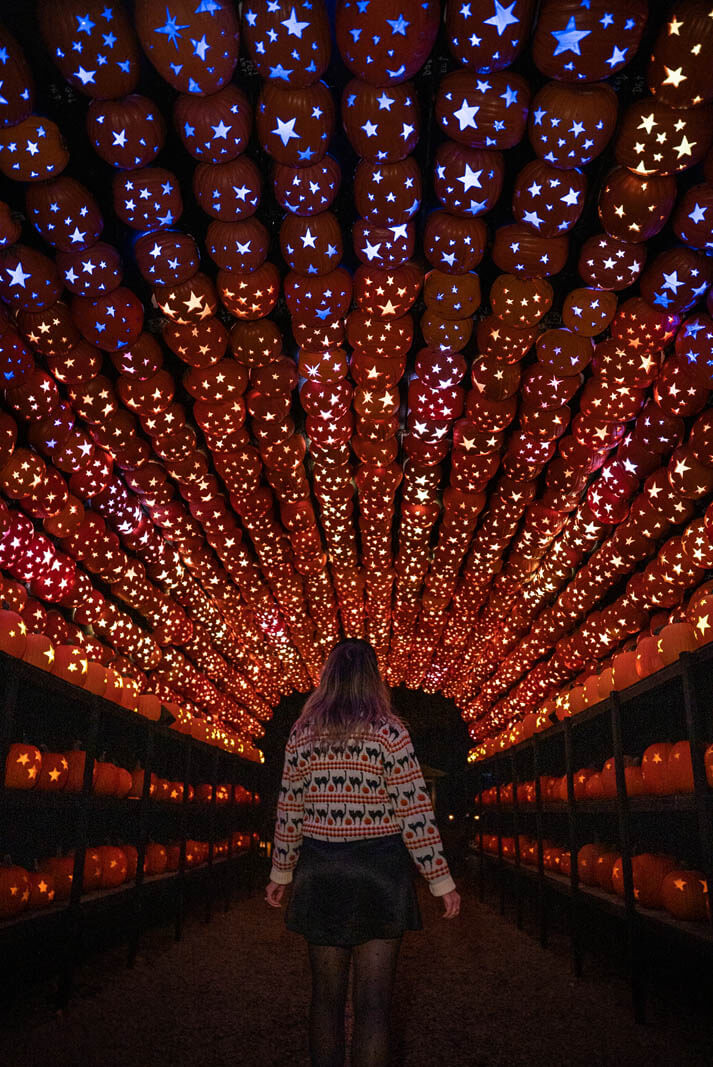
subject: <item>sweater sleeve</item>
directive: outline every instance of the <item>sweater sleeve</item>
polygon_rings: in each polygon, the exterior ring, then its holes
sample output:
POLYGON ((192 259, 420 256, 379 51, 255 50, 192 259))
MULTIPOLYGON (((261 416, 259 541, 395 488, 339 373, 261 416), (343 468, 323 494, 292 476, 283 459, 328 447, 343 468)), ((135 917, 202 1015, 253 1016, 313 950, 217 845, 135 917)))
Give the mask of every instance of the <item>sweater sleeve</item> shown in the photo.
POLYGON ((302 840, 302 826, 304 814, 304 771, 299 765, 300 761, 293 734, 290 734, 286 747, 282 778, 278 800, 270 879, 278 884, 288 884, 292 881, 293 871, 298 859, 302 840))
POLYGON ((441 896, 455 889, 455 884, 449 871, 435 817, 421 769, 415 754, 409 734, 404 730, 399 730, 398 734, 387 746, 385 756, 387 787, 395 816, 401 827, 401 834, 415 864, 427 882, 431 893, 435 896, 441 896))

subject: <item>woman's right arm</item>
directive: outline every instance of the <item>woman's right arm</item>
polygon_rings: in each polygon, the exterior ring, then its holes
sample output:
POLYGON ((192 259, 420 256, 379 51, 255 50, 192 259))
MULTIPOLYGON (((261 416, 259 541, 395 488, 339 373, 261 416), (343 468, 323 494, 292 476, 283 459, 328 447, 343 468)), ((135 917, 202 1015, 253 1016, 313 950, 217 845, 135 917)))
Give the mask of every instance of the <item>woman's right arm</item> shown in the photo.
POLYGON ((302 841, 302 825, 304 813, 304 777, 299 765, 299 755, 293 734, 291 734, 286 746, 282 778, 277 808, 277 815, 272 855, 271 881, 282 885, 291 883, 293 870, 297 862, 302 841))
POLYGON ((401 827, 401 834, 415 864, 427 882, 431 893, 435 896, 443 896, 456 890, 449 870, 427 788, 408 731, 399 730, 398 735, 387 744, 385 763, 388 790, 395 816, 401 827))

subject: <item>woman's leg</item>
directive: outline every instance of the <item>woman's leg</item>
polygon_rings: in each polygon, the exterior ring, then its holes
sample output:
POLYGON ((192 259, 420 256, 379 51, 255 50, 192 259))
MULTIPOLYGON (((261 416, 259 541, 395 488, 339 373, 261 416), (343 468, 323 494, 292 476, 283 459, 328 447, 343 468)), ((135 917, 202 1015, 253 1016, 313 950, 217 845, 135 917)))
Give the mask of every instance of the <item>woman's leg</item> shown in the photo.
POLYGON ((347 947, 325 946, 309 944, 309 955, 312 973, 312 997, 310 1011, 309 1032, 312 1067, 343 1067, 345 1054, 345 1039, 344 1024, 345 1006, 349 975, 351 949, 347 947))
POLYGON ((389 1013, 397 960, 402 938, 385 940, 372 940, 353 947, 353 993, 354 1027, 351 1054, 352 1067, 386 1067, 389 1059, 389 1013))

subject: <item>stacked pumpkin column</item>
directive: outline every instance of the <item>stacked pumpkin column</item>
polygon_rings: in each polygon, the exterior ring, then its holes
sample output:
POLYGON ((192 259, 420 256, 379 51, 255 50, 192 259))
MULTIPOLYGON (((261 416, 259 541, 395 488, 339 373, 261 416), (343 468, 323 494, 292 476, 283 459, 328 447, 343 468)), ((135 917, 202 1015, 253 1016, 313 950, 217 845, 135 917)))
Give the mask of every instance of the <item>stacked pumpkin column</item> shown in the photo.
MULTIPOLYGON (((202 8, 190 13, 189 23, 177 24, 169 18, 161 25, 163 14, 155 3, 147 2, 137 13, 137 27, 143 48, 161 75, 179 91, 201 97, 208 93, 206 117, 200 104, 185 97, 178 102, 176 117, 186 146, 196 145, 195 132, 212 114, 219 120, 211 129, 216 140, 225 138, 232 154, 236 140, 238 153, 245 138, 241 113, 246 109, 245 99, 235 86, 225 85, 237 61, 238 25, 233 15, 202 8), (173 50, 156 38, 163 33, 184 61, 174 64, 173 50), (207 21, 211 30, 200 37, 184 37, 182 30, 199 32, 207 21), (214 64, 215 53, 223 47, 220 64, 214 64), (191 47, 195 39, 200 47, 191 47)), ((318 667, 314 655, 314 624, 305 611, 303 585, 294 570, 270 492, 253 494, 250 484, 241 483, 231 499, 248 530, 285 623, 274 615, 271 629, 288 630, 313 676, 318 667)), ((275 266, 267 261, 267 234, 255 219, 246 223, 218 223, 210 237, 210 253, 219 265, 218 290, 227 309, 251 321, 265 316, 275 304, 279 290, 279 277, 275 266)), ((224 399, 209 403, 215 384, 208 374, 200 386, 208 394, 201 397, 204 430, 215 440, 238 431, 245 412, 224 399)), ((283 417, 290 404, 291 378, 285 374, 273 394, 250 390, 252 416, 283 417)), ((185 294, 195 301, 197 314, 203 319, 215 309, 214 293, 208 281, 205 307, 200 292, 188 294, 169 288, 160 306, 170 318, 177 319, 176 300, 181 308, 185 294)), ((217 526, 228 525, 233 543, 238 527, 230 511, 224 506, 217 526)), ((294 666, 301 672, 300 685, 310 684, 298 660, 294 666)), ((229 463, 225 469, 235 476, 235 465, 229 463)), ((259 480, 263 468, 260 463, 256 472, 259 480)), ((205 140, 202 147, 210 151, 205 140)))
MULTIPOLYGON (((706 91, 699 77, 688 98, 677 94, 682 111, 661 109, 657 116, 645 100, 629 109, 617 147, 617 157, 633 170, 618 167, 608 178, 600 195, 599 212, 608 232, 582 251, 579 271, 612 288, 623 288, 637 267, 636 247, 628 242, 645 240, 662 229, 673 205, 676 184, 670 174, 691 165, 708 142, 689 142, 687 134, 666 150, 667 133, 656 134, 657 150, 646 141, 654 126, 668 123, 677 135, 697 124, 698 116, 689 107, 705 103, 706 91), (650 161, 641 158, 648 150, 650 161)), ((651 455, 662 455, 676 444, 684 429, 679 417, 694 414, 707 402, 710 381, 693 344, 688 346, 688 325, 678 334, 676 350, 662 365, 653 397, 637 419, 633 434, 618 449, 616 459, 605 467, 597 484, 587 496, 593 510, 618 523, 628 514, 627 498, 637 488, 640 478, 648 476, 645 487, 657 496, 668 491, 667 480, 679 488, 683 476, 696 469, 698 491, 703 492, 708 480, 697 457, 685 448, 664 483, 650 465, 651 455), (689 366, 679 357, 683 347, 690 347, 689 366)), ((658 372, 658 363, 647 345, 665 342, 678 321, 672 316, 683 313, 705 292, 711 278, 706 261, 694 251, 674 249, 661 253, 641 277, 641 297, 627 301, 617 313, 612 326, 612 341, 597 345, 594 358, 601 353, 601 365, 610 367, 609 405, 631 402, 632 385, 648 385, 658 372), (646 381, 630 381, 638 375, 646 381)), ((648 554, 642 545, 637 560, 627 551, 633 540, 627 521, 611 541, 608 565, 603 557, 598 582, 610 582, 648 554)), ((700 226, 705 216, 696 193, 686 201, 687 213, 677 212, 677 236, 683 236, 694 220, 700 226)), ((654 92, 674 92, 665 88, 671 66, 655 54, 650 66, 650 86, 654 92)), ((667 59, 669 49, 677 54, 678 23, 676 18, 660 35, 657 47, 667 59)), ((693 20, 688 22, 689 48, 680 52, 695 56, 708 27, 693 20)), ((701 248, 706 244, 705 229, 694 238, 701 248)), ((693 332, 706 327, 696 319, 693 332)), ((577 576, 585 590, 584 573, 577 576)), ((591 608, 593 602, 585 600, 581 606, 591 608)), ((598 403, 605 404, 607 399, 600 393, 598 403)), ((638 255, 638 271, 644 258, 638 255)), ((636 500, 636 515, 642 514, 636 500)))
MULTIPOLYGON (((125 16, 97 5, 85 16, 66 9, 67 21, 55 20, 46 12, 43 24, 52 53, 67 78, 95 99, 88 114, 88 132, 97 151, 104 160, 117 168, 142 168, 132 176, 114 180, 114 202, 121 219, 134 228, 159 231, 180 214, 181 202, 178 184, 171 172, 140 166, 152 160, 163 144, 164 126, 157 109, 145 98, 132 95, 116 99, 117 93, 134 87, 137 75, 137 44, 125 16), (109 38, 119 68, 128 78, 116 80, 114 69, 97 62, 102 81, 88 84, 78 78, 70 53, 75 19, 80 21, 86 39, 82 46, 88 56, 105 48, 104 37, 109 38)), ((119 386, 123 400, 131 407, 144 415, 144 428, 152 435, 157 452, 166 451, 166 460, 176 462, 175 472, 190 494, 190 482, 202 482, 206 465, 195 449, 195 440, 178 406, 171 404, 172 380, 162 366, 160 349, 148 334, 142 334, 135 345, 129 345, 119 354, 122 336, 113 359, 121 373, 119 386)), ((196 276, 195 292, 186 293, 188 318, 205 319, 205 306, 199 291, 207 279, 195 275, 198 260, 194 242, 184 235, 158 232, 140 239, 135 249, 143 275, 151 282, 184 281, 196 276)), ((64 254, 61 264, 68 286, 86 300, 73 302, 73 311, 84 312, 85 329, 93 330, 93 317, 116 316, 115 308, 94 306, 90 298, 115 288, 120 278, 118 253, 105 244, 98 244, 95 254, 64 254)), ((174 537, 181 528, 184 538, 196 537, 194 519, 184 520, 173 503, 162 512, 174 537)), ((103 440, 112 441, 126 429, 126 413, 117 413, 113 440, 110 431, 103 440)), ((100 345, 106 334, 106 326, 101 321, 94 328, 100 345)), ((210 324, 203 322, 203 341, 211 340, 210 324)), ((199 567, 205 572, 208 560, 197 557, 199 567)), ((138 474, 135 487, 140 492, 142 476, 138 474)), ((150 475, 155 487, 156 473, 150 475)))
MULTIPOLYGON (((50 242, 64 248, 66 259, 73 256, 72 248, 79 246, 79 256, 83 255, 89 277, 94 269, 89 248, 94 246, 98 254, 97 271, 104 271, 99 290, 107 288, 107 279, 114 279, 113 290, 120 279, 118 272, 118 259, 107 246, 96 248, 94 243, 101 230, 101 218, 93 200, 79 184, 69 179, 59 179, 49 185, 34 188, 32 197, 28 197, 28 208, 40 230, 50 242), (49 221, 61 205, 64 210, 70 207, 70 216, 54 221, 49 221), (75 211, 75 230, 65 230, 75 211), (103 258, 107 248, 109 261, 103 258)), ((68 318, 65 305, 57 305, 51 321, 43 310, 25 323, 29 337, 34 337, 39 347, 61 367, 63 361, 71 374, 75 387, 83 381, 94 380, 94 390, 91 395, 74 387, 71 399, 91 423, 103 420, 108 423, 116 410, 110 383, 97 380, 98 360, 91 354, 97 350, 88 345, 73 358, 68 352, 78 339, 76 328, 68 318), (50 334, 55 326, 59 327, 54 338, 50 334), (43 343, 37 339, 44 336, 48 339, 43 343)), ((94 454, 94 446, 90 439, 80 433, 74 442, 77 451, 72 462, 76 467, 76 454, 80 455, 80 468, 86 468, 83 482, 75 481, 74 488, 83 495, 96 498, 98 507, 112 514, 117 526, 128 521, 113 498, 126 492, 113 475, 111 461, 100 458, 104 453, 94 454)), ((96 322, 96 334, 111 329, 109 349, 113 351, 122 344, 135 340, 141 328, 142 316, 125 289, 119 296, 118 304, 111 302, 104 307, 117 322, 108 329, 108 323, 96 322)), ((61 432, 63 447, 68 444, 67 437, 72 431, 72 424, 50 419, 48 411, 38 408, 34 412, 44 416, 38 429, 40 438, 61 432)), ((132 447, 130 424, 123 443, 130 453, 128 466, 144 463, 147 457, 138 443, 132 447)), ((156 597, 152 616, 155 624, 162 619, 162 608, 175 614, 178 606, 171 607, 166 598, 156 597)), ((76 319, 84 328, 91 318, 80 298, 73 305, 76 319)), ((75 263, 64 269, 71 279, 76 279, 75 263)), ((15 258, 14 269, 22 262, 12 249, 8 254, 15 258)), ((82 513, 75 508, 72 519, 82 521, 82 513)), ((58 449, 58 441, 52 440, 50 451, 58 449)), ((127 536, 134 531, 126 526, 122 532, 127 536)), ((140 521, 141 513, 135 510, 136 522, 140 521)), ((15 176, 25 178, 21 168, 15 176)), ((71 447, 66 460, 72 459, 71 447)), ((103 543, 108 545, 104 534, 103 543)))
MULTIPOLYGON (((420 168, 410 155, 419 138, 419 107, 414 87, 409 80, 427 60, 438 30, 439 6, 430 0, 418 6, 388 2, 377 5, 360 5, 343 0, 336 8, 336 39, 344 63, 355 76, 342 93, 342 118, 347 136, 359 159, 354 180, 356 208, 360 215, 353 227, 354 252, 365 268, 359 271, 355 291, 356 306, 349 316, 347 334, 352 353, 350 370, 355 383, 354 404, 357 420, 353 446, 360 463, 356 475, 360 508, 361 560, 366 580, 367 631, 383 673, 387 673, 395 571, 392 544, 395 495, 403 477, 397 446, 401 400, 399 384, 413 339, 413 323, 409 310, 420 290, 420 272, 410 262, 415 246, 415 216, 421 204, 420 168)), ((406 485, 404 498, 413 500, 414 485, 406 485)))
MULTIPOLYGON (((421 326, 430 346, 456 353, 468 343, 473 326, 472 317, 480 302, 479 282, 472 270, 480 263, 485 247, 486 229, 479 217, 494 207, 500 195, 505 166, 502 151, 518 143, 524 133, 530 92, 524 79, 505 71, 527 38, 532 5, 516 4, 504 15, 498 8, 491 18, 467 5, 447 7, 448 46, 461 67, 442 78, 436 99, 436 118, 448 139, 437 148, 434 167, 434 188, 443 207, 428 218, 423 249, 434 268, 425 286, 427 309, 421 326)), ((426 676, 447 619, 445 613, 456 590, 459 572, 485 501, 483 491, 499 466, 502 432, 514 415, 513 403, 504 403, 517 390, 519 375, 504 375, 497 353, 484 346, 485 333, 479 325, 477 342, 480 353, 472 367, 472 388, 466 400, 466 417, 456 423, 453 434, 451 486, 444 498, 445 509, 435 553, 426 581, 427 590, 411 654, 408 679, 415 686, 426 676)), ((433 674, 425 684, 437 688, 441 684, 433 674)))
MULTIPOLYGON (((565 263, 569 243, 563 235, 574 226, 583 208, 587 182, 578 167, 601 152, 612 132, 616 114, 615 98, 606 85, 581 90, 552 83, 539 91, 530 108, 529 129, 531 143, 540 158, 527 165, 516 179, 512 207, 517 223, 498 228, 492 256, 499 267, 527 278, 557 273, 565 263), (565 125, 576 112, 577 116, 569 125, 565 125)), ((524 382, 521 421, 524 431, 517 443, 526 448, 530 459, 541 453, 546 464, 553 455, 552 432, 555 438, 563 433, 569 419, 555 409, 563 401, 555 394, 553 404, 540 388, 545 375, 534 371, 524 382)), ((519 546, 514 546, 512 563, 497 583, 508 590, 506 601, 497 603, 501 619, 513 595, 512 578, 516 585, 541 556, 563 520, 548 503, 548 519, 540 507, 529 507, 519 546), (519 577, 515 573, 515 558, 522 557, 518 563, 519 577)), ((571 63, 550 60, 544 47, 534 50, 540 70, 552 77, 593 80, 610 71, 606 64, 602 70, 602 34, 611 20, 607 18, 594 34, 593 47, 573 75, 571 63)), ((554 38, 556 55, 573 50, 581 37, 558 32, 555 22, 562 16, 556 5, 544 5, 535 36, 538 43, 554 38)), ((627 25, 635 49, 643 26, 642 16, 627 25)), ((616 58, 616 70, 626 62, 627 49, 616 58)), ((606 325, 606 316, 596 325, 601 329, 606 325)), ((572 373, 573 366, 564 366, 565 375, 572 373)), ((591 37, 592 29, 580 36, 591 37)), ((561 390, 567 380, 558 383, 561 390)))
POLYGON ((250 57, 265 80, 257 106, 257 126, 262 146, 273 159, 273 188, 279 204, 286 212, 280 231, 280 249, 290 271, 285 280, 285 298, 292 317, 292 332, 298 344, 298 371, 301 378, 300 399, 306 415, 315 487, 328 518, 324 527, 337 589, 335 593, 302 462, 306 454, 305 436, 299 434, 299 476, 304 482, 302 495, 286 500, 281 514, 297 552, 311 613, 318 625, 320 660, 341 634, 337 605, 341 601, 343 619, 358 627, 352 585, 341 580, 355 564, 356 544, 349 536, 348 498, 337 496, 349 483, 346 418, 351 397, 345 380, 346 362, 339 349, 340 329, 351 295, 351 280, 340 264, 342 250, 341 227, 329 209, 339 189, 340 167, 326 153, 334 124, 334 106, 330 92, 319 79, 328 65, 330 54, 329 25, 322 3, 289 5, 278 3, 243 11, 243 30, 250 57), (331 489, 334 493, 341 516, 331 513, 331 489))

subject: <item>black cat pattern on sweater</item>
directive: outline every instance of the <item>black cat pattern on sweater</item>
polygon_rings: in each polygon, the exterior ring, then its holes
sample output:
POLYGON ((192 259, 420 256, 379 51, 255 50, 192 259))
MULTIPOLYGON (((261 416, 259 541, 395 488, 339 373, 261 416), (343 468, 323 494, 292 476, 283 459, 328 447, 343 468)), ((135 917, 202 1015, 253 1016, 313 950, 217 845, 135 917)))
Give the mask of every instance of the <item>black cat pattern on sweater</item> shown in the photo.
POLYGON ((350 739, 341 746, 318 736, 309 728, 293 727, 287 745, 277 812, 271 879, 282 884, 290 883, 298 858, 303 835, 325 841, 342 842, 400 833, 417 867, 434 895, 443 895, 454 888, 426 785, 407 730, 399 724, 385 721, 363 739, 350 739))

